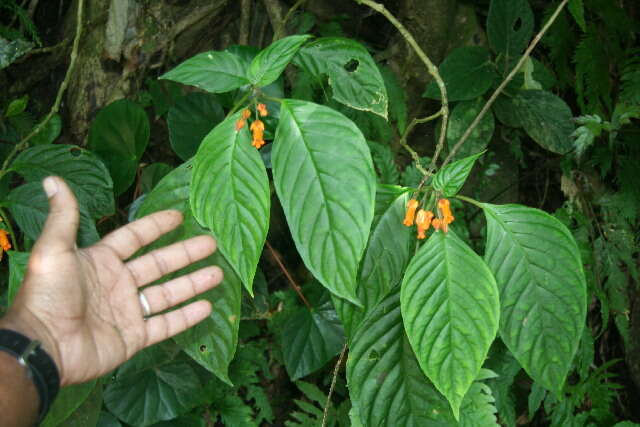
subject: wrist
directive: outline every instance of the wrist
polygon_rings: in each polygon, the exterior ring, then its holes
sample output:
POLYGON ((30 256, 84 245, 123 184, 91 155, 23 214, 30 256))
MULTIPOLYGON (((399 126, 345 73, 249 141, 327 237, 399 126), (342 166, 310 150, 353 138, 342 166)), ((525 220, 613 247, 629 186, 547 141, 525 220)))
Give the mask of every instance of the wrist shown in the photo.
POLYGON ((27 337, 32 340, 36 340, 40 342, 41 347, 53 360, 62 379, 62 364, 60 358, 60 353, 55 341, 44 323, 28 312, 18 314, 13 310, 9 310, 5 317, 0 319, 0 329, 8 329, 19 333, 27 337))

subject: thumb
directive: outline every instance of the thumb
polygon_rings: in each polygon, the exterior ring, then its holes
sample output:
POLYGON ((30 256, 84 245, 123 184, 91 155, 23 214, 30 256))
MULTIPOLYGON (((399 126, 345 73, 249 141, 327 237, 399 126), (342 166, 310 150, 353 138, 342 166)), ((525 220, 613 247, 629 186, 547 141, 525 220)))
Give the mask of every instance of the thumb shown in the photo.
POLYGON ((75 249, 75 245, 79 221, 79 210, 76 198, 72 191, 61 177, 49 176, 43 180, 43 186, 49 200, 49 212, 42 232, 36 243, 34 250, 60 252, 75 249))

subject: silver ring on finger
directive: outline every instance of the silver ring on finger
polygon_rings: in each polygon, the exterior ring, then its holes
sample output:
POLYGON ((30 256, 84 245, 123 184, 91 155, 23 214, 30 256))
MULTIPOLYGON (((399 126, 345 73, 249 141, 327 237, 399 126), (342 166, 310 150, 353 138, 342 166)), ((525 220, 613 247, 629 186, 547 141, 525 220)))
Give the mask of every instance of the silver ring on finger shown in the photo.
POLYGON ((138 294, 143 313, 143 315, 145 319, 151 315, 151 309, 148 301, 145 295, 141 292, 138 293, 138 294))

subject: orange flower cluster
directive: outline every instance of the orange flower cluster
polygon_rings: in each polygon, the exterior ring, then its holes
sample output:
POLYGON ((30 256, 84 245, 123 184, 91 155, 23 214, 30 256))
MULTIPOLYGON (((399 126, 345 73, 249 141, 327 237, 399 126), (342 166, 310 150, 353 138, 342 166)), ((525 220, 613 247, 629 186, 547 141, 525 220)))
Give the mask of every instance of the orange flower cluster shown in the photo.
POLYGON ((265 127, 263 122, 260 120, 255 120, 250 127, 253 137, 252 142, 252 146, 258 149, 262 147, 265 143, 263 136, 265 127))
POLYGON ((242 129, 245 125, 246 124, 246 120, 251 116, 251 111, 248 109, 244 109, 246 110, 243 110, 241 115, 241 119, 237 120, 236 123, 235 127, 236 131, 238 131, 242 129))
POLYGON ((2 254, 12 248, 8 235, 7 231, 3 229, 0 229, 0 259, 2 258, 2 254))
MULTIPOLYGON (((252 146, 258 149, 265 145, 264 136, 265 125, 261 120, 257 119, 251 123, 250 130, 252 133, 252 146)), ((240 131, 245 126, 246 122, 251 116, 251 110, 247 109, 242 110, 241 119, 237 120, 235 127, 236 131, 240 131)), ((263 117, 268 116, 268 111, 266 105, 262 103, 258 103, 256 109, 256 113, 263 117)))
POLYGON ((417 230, 417 239, 426 239, 426 232, 430 226, 433 226, 435 230, 441 230, 446 233, 448 232, 448 225, 455 219, 451 213, 449 200, 445 199, 440 199, 438 202, 438 209, 442 217, 434 218, 434 212, 421 209, 416 212, 419 206, 418 200, 410 199, 407 205, 407 209, 403 223, 406 226, 411 226, 415 223, 417 230))

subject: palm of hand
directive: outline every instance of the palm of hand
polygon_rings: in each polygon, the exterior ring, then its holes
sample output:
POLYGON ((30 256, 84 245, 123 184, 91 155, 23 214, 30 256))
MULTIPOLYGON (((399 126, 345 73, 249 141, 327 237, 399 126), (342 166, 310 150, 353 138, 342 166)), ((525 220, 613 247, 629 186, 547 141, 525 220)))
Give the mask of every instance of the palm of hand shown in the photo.
POLYGON ((135 252, 180 224, 182 215, 176 211, 158 212, 134 222, 113 232, 91 247, 80 249, 75 248, 75 232, 77 228, 77 206, 73 198, 72 209, 76 216, 64 206, 56 213, 56 199, 73 193, 63 183, 51 202, 51 212, 44 230, 31 255, 24 282, 8 317, 18 319, 26 334, 39 337, 58 365, 63 385, 82 382, 98 377, 112 370, 141 349, 174 335, 201 321, 210 314, 211 306, 207 301, 198 301, 175 310, 144 319, 138 293, 143 292, 153 313, 162 312, 217 285, 222 280, 222 271, 217 267, 208 267, 162 284, 140 289, 165 275, 211 254, 215 249, 215 243, 210 236, 200 236, 153 251, 135 259, 127 260, 135 252), (72 239, 61 234, 66 231, 60 228, 73 228, 72 239), (66 226, 59 224, 64 219, 66 226))

